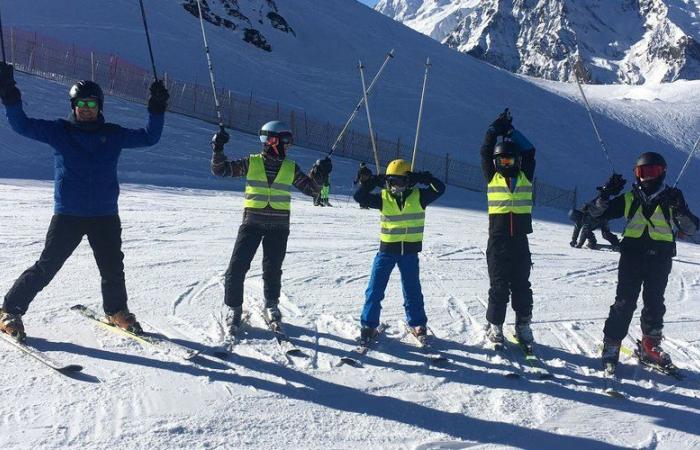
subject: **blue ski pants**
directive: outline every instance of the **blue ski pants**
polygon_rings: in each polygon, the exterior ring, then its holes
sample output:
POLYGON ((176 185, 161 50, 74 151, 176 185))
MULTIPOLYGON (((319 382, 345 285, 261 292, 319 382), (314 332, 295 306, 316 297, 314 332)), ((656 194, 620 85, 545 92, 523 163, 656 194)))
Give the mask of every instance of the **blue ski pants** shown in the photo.
POLYGON ((400 271, 406 316, 409 327, 426 326, 427 320, 424 308, 424 301, 419 276, 419 258, 417 253, 405 254, 398 254, 378 252, 374 259, 371 276, 365 294, 365 302, 361 316, 361 326, 366 327, 378 327, 380 322, 381 302, 384 298, 386 288, 394 267, 398 265, 400 271))

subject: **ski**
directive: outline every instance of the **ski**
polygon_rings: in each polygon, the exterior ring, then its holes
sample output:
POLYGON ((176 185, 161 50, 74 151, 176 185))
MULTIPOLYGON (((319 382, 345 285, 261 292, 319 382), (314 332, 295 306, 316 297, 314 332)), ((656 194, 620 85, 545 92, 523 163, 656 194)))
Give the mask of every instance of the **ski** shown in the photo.
MULTIPOLYGON (((635 350, 627 349, 636 358, 640 365, 665 375, 668 375, 680 381, 684 380, 686 378, 681 369, 676 366, 672 363, 666 366, 663 366, 649 361, 644 359, 641 355, 639 348, 635 350)), ((637 340, 638 347, 642 346, 641 345, 641 341, 637 340)))
POLYGON ((411 344, 419 349, 424 357, 425 357, 428 364, 441 365, 449 363, 449 359, 441 352, 433 347, 428 335, 420 336, 416 336, 413 332, 412 328, 407 324, 404 324, 408 335, 411 340, 411 344))
POLYGON ((162 351, 167 354, 190 361, 201 353, 198 351, 178 344, 163 335, 154 333, 148 333, 136 334, 126 330, 114 326, 108 323, 93 310, 83 305, 74 305, 71 309, 105 329, 113 332, 121 336, 134 340, 147 347, 149 346, 162 351))
POLYGON ((556 378, 549 370, 546 365, 534 352, 531 345, 527 345, 523 343, 514 335, 508 333, 508 341, 520 349, 527 364, 524 371, 528 374, 534 375, 543 380, 556 378))
POLYGON ((510 368, 504 371, 499 371, 499 373, 507 378, 522 378, 522 370, 513 360, 513 356, 509 348, 503 343, 493 343, 487 340, 484 348, 494 353, 496 357, 505 362, 510 368))
POLYGON ((376 344, 378 339, 388 326, 385 324, 381 324, 376 328, 376 333, 373 339, 366 343, 361 343, 357 346, 348 352, 348 354, 340 358, 340 362, 336 365, 339 366, 346 364, 352 367, 358 368, 362 367, 362 360, 376 344))
POLYGON ((603 369, 603 391, 605 394, 615 398, 623 399, 627 397, 619 390, 620 383, 616 373, 616 365, 612 363, 606 363, 603 369))
POLYGON ((280 321, 268 321, 263 313, 263 317, 268 329, 272 332, 280 350, 288 357, 308 358, 309 356, 291 342, 288 336, 283 329, 280 321))
POLYGON ((65 365, 58 362, 43 352, 29 345, 22 341, 19 341, 4 333, 0 332, 0 336, 3 340, 28 356, 59 373, 67 376, 82 371, 83 367, 75 364, 65 365))

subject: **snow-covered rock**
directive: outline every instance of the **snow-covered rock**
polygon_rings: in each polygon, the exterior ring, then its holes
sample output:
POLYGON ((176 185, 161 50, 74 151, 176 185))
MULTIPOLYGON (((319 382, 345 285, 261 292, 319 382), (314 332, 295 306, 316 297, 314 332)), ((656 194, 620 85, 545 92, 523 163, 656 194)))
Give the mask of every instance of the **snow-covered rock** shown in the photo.
POLYGON ((572 70, 580 62, 585 68, 584 76, 589 82, 638 84, 700 78, 700 2, 695 0, 424 0, 380 0, 376 7, 378 11, 457 50, 467 53, 514 72, 553 80, 572 81, 574 77, 572 70))

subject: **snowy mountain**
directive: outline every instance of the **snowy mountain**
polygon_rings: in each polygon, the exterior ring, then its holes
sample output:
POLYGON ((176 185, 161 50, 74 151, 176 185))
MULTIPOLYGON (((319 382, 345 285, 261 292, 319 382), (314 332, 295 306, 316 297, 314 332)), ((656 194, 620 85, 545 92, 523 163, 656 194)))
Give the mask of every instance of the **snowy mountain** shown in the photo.
POLYGON ((700 78, 700 2, 695 0, 424 0, 381 0, 374 9, 459 51, 466 53, 513 72, 553 80, 570 81, 574 79, 573 68, 583 64, 585 80, 594 83, 614 83, 641 84, 700 78))
MULTIPOLYGON (((626 355, 619 370, 624 400, 603 395, 598 352, 605 317, 616 293, 618 253, 570 248, 571 226, 563 212, 537 208, 530 243, 533 258, 534 324, 538 353, 556 379, 544 381, 529 373, 514 348, 515 366, 483 346, 484 305, 489 287, 485 253, 488 224, 485 195, 452 187, 427 210, 424 248, 420 261, 427 316, 439 348, 451 363, 436 367, 406 338, 398 270, 394 271, 383 305, 382 321, 390 325, 377 348, 365 358, 363 367, 338 366, 339 359, 355 346, 359 315, 373 257, 378 247, 379 214, 346 202, 357 163, 335 157, 330 209, 314 207, 309 197, 293 192, 292 221, 280 303, 291 339, 309 358, 287 358, 263 324, 262 252, 258 251, 247 277, 244 305, 251 319, 232 355, 224 361, 211 356, 223 339, 223 277, 243 214, 243 181, 209 175, 211 124, 169 113, 161 143, 148 149, 125 150, 119 165, 122 190, 120 205, 129 306, 147 330, 161 333, 203 354, 191 362, 100 328, 69 309, 78 302, 100 310, 100 277, 87 239, 81 243, 53 281, 37 297, 24 317, 29 343, 59 361, 83 365, 84 372, 71 378, 55 373, 0 341, 0 447, 11 449, 330 449, 521 449, 614 450, 624 448, 682 450, 700 447, 698 388, 700 341, 698 314, 700 247, 680 243, 666 293, 665 347, 690 377, 684 382, 641 368, 626 355), (520 379, 504 376, 514 371, 524 374, 520 379)), ((0 294, 7 291, 16 277, 39 257, 53 207, 52 182, 1 178, 0 191, 0 294)), ((0 118, 0 176, 38 178, 52 171, 53 154, 47 145, 18 136, 0 118)), ((66 87, 19 75, 27 114, 40 118, 62 117, 66 112, 66 87)), ((107 97, 105 109, 108 120, 130 127, 143 126, 146 107, 107 97)), ((230 156, 245 155, 260 147, 256 137, 234 132, 225 152, 230 156)), ((295 146, 289 154, 306 170, 320 154, 295 146)), ((624 345, 631 348, 640 334, 638 311, 624 345)), ((512 331, 513 314, 509 310, 505 330, 512 331)))
MULTIPOLYGON (((294 34, 274 29, 264 17, 273 10, 265 0, 238 0, 239 10, 265 38, 272 50, 268 52, 243 41, 239 33, 247 21, 236 22, 219 2, 207 2, 213 11, 241 26, 235 30, 205 22, 218 86, 302 109, 315 119, 342 124, 356 104, 361 93, 357 61, 362 60, 369 74, 375 73, 389 48, 396 48, 396 57, 390 62, 371 99, 374 127, 380 137, 409 143, 413 142, 425 59, 430 56, 432 64, 421 133, 421 148, 436 154, 449 153, 451 158, 478 164, 478 150, 486 127, 500 111, 509 106, 515 115, 515 122, 538 147, 538 179, 565 187, 577 186, 587 194, 608 176, 602 156, 579 98, 560 95, 558 91, 546 90, 528 80, 463 55, 352 0, 275 0, 276 11, 293 28, 294 34)), ((53 0, 34 0, 2 13, 6 29, 12 26, 38 32, 81 47, 115 53, 146 68, 150 65, 138 5, 131 0, 116 0, 100 3, 99 16, 109 20, 95 21, 94 0, 73 0, 69 16, 60 2, 53 0)), ((666 154, 671 164, 671 174, 677 173, 694 139, 700 92, 693 84, 682 87, 688 106, 674 112, 673 122, 664 117, 644 120, 647 111, 655 114, 661 102, 638 98, 621 101, 627 108, 598 108, 598 121, 618 167, 626 168, 643 149, 654 148, 666 154)), ((145 2, 158 69, 176 78, 209 83, 198 20, 178 2, 145 2)), ((368 130, 363 113, 353 125, 361 132, 368 130)))

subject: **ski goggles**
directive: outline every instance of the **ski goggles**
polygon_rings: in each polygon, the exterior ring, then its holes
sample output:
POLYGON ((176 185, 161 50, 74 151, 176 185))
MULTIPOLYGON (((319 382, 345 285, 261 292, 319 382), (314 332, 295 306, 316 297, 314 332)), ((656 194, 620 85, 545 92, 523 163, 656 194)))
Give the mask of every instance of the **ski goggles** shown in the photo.
POLYGON ((290 133, 282 133, 275 135, 268 135, 266 131, 261 131, 259 135, 260 141, 263 143, 267 143, 268 139, 271 138, 276 137, 282 145, 289 146, 293 144, 293 135, 290 133))
POLYGON ((666 169, 663 165, 654 164, 656 165, 647 165, 639 166, 635 167, 634 171, 635 175, 638 179, 643 181, 657 178, 661 176, 665 173, 666 169))
POLYGON ((388 176, 385 178, 388 184, 392 186, 399 187, 404 187, 408 186, 408 179, 406 176, 402 176, 392 175, 393 176, 388 176))
POLYGON ((517 158, 510 156, 496 156, 495 161, 496 159, 496 164, 500 167, 506 168, 510 168, 515 166, 517 162, 517 158))
POLYGON ((79 108, 88 108, 92 109, 97 108, 99 104, 98 101, 94 100, 78 100, 75 102, 75 106, 79 108))

